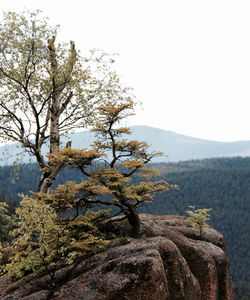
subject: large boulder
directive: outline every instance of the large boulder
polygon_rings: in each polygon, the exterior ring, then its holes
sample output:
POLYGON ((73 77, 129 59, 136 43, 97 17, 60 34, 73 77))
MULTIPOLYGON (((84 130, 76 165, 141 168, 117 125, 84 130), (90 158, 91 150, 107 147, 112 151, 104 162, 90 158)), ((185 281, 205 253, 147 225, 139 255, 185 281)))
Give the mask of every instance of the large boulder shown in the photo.
MULTIPOLYGON (((1 299, 7 300, 22 299, 27 300, 36 299, 75 300, 79 299, 90 300, 137 300, 149 300, 154 299, 161 300, 174 299, 197 300, 233 300, 230 278, 229 265, 225 250, 223 236, 212 228, 207 228, 200 237, 199 231, 191 228, 186 218, 178 216, 164 216, 140 215, 143 235, 141 239, 124 238, 113 241, 109 249, 91 257, 78 264, 60 269, 55 274, 58 285, 55 290, 51 286, 49 275, 36 278, 33 273, 14 283, 10 282, 5 275, 0 278, 0 291, 1 299)), ((121 224, 113 224, 111 230, 127 233, 129 229, 126 221, 121 224)))

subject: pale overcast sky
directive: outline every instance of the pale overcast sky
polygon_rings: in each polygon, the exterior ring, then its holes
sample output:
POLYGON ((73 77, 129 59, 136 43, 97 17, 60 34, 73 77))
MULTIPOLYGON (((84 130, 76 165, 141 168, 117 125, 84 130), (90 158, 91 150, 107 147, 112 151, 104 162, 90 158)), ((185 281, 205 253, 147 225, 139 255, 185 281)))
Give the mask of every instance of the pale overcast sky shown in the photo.
POLYGON ((147 125, 173 131, 200 138, 223 141, 250 140, 250 5, 250 0, 171 0, 70 0, 66 1, 60 0, 9 0, 1 2, 1 10, 41 9, 50 19, 52 24, 61 24, 61 36, 65 41, 74 40, 78 49, 83 50, 97 48, 113 53, 119 53, 117 68, 124 82, 134 88, 134 93, 143 104, 143 111, 138 111, 136 116, 129 123, 133 125, 147 125))

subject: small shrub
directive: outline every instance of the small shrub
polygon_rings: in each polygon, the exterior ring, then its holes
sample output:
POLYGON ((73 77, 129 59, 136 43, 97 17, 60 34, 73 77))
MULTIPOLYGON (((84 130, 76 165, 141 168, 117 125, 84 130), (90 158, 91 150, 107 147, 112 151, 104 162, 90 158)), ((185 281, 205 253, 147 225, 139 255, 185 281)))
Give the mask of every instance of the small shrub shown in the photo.
POLYGON ((14 238, 11 245, 13 249, 14 253, 12 260, 5 266, 4 271, 8 271, 8 276, 13 279, 17 279, 22 277, 28 273, 36 271, 44 267, 51 279, 52 286, 55 286, 54 273, 57 265, 61 263, 66 264, 70 264, 91 251, 94 251, 105 246, 107 242, 102 237, 93 221, 103 212, 92 212, 90 211, 83 215, 73 218, 65 218, 61 220, 52 206, 34 198, 25 196, 16 212, 19 219, 17 228, 12 231, 14 238))
POLYGON ((201 238, 202 234, 203 229, 209 226, 207 223, 207 222, 210 218, 210 214, 208 213, 212 210, 211 208, 195 209, 195 206, 189 206, 190 210, 188 210, 185 212, 189 215, 189 219, 191 222, 193 227, 200 230, 200 236, 201 238))

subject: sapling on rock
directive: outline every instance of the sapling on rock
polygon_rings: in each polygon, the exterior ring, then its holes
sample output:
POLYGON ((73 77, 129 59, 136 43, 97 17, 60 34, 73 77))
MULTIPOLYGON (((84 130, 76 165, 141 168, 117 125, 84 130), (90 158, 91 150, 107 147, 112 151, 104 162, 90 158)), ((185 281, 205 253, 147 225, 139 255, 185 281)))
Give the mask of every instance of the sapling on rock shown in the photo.
POLYGON ((188 210, 185 212, 189 215, 189 219, 191 222, 193 227, 197 229, 199 229, 200 234, 200 238, 202 235, 203 229, 209 226, 207 223, 207 222, 210 218, 210 214, 208 213, 212 210, 211 208, 195 209, 195 206, 189 206, 190 210, 188 210))

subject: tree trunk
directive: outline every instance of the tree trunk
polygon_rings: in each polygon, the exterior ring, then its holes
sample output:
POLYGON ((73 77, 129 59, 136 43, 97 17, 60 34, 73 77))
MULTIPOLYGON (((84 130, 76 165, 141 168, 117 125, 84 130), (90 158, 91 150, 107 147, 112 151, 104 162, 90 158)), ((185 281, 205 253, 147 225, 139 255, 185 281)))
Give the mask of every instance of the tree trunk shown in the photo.
POLYGON ((53 166, 49 167, 52 169, 49 171, 47 171, 43 172, 42 177, 39 184, 38 191, 39 192, 46 193, 44 194, 49 194, 50 190, 51 187, 54 181, 59 173, 63 167, 63 164, 58 164, 57 166, 53 166))
POLYGON ((135 208, 131 205, 131 207, 129 209, 128 221, 132 228, 132 236, 135 238, 139 238, 141 234, 141 232, 140 219, 138 214, 135 208))
MULTIPOLYGON (((49 194, 50 190, 51 187, 54 181, 61 170, 63 166, 60 162, 59 164, 55 165, 50 165, 50 163, 48 163, 47 169, 45 172, 43 169, 43 174, 39 184, 38 191, 44 193, 49 194)), ((60 140, 59 131, 59 116, 57 115, 57 111, 55 108, 51 111, 51 115, 50 134, 50 153, 54 153, 58 151, 59 149, 60 140)), ((55 106, 57 107, 57 103, 55 106)))
POLYGON ((132 228, 132 235, 135 239, 136 238, 140 237, 141 233, 140 219, 138 213, 133 205, 130 201, 130 200, 125 198, 122 194, 122 191, 119 191, 119 193, 116 193, 116 197, 118 200, 118 201, 122 206, 122 208, 119 206, 122 210, 122 211, 125 215, 127 217, 128 221, 132 228))
MULTIPOLYGON (((60 139, 59 120, 60 116, 63 112, 73 96, 71 91, 62 105, 60 98, 65 87, 69 83, 76 60, 76 54, 75 45, 73 41, 70 42, 71 46, 70 51, 70 55, 66 63, 66 67, 64 75, 64 81, 62 81, 62 74, 60 70, 58 70, 58 63, 56 55, 55 42, 55 36, 52 36, 48 41, 48 47, 50 55, 50 59, 51 67, 50 71, 53 85, 53 89, 51 99, 51 104, 49 108, 50 124, 50 153, 54 153, 58 151, 60 146, 60 139)), ((43 170, 43 174, 38 187, 38 192, 42 192, 48 194, 53 183, 59 173, 63 167, 63 163, 59 163, 55 165, 47 164, 45 172, 43 166, 39 163, 43 170)))
POLYGON ((58 151, 60 142, 59 127, 59 116, 56 114, 58 113, 51 113, 52 117, 51 116, 50 133, 50 153, 54 153, 54 152, 58 151))

